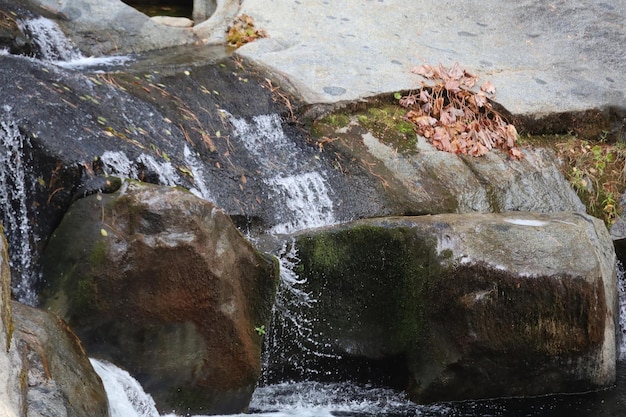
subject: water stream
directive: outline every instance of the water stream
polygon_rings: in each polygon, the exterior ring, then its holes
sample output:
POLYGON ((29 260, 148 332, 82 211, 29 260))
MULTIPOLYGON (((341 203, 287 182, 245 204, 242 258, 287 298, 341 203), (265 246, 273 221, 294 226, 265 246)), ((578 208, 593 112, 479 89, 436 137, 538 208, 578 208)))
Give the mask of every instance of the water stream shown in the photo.
MULTIPOLYGON (((415 405, 401 393, 382 387, 356 385, 347 381, 339 383, 322 383, 306 381, 306 375, 314 375, 316 370, 308 367, 307 357, 328 355, 316 340, 312 324, 315 316, 305 314, 315 308, 315 295, 302 290, 302 282, 294 269, 299 254, 293 244, 285 244, 277 254, 281 267, 281 279, 272 321, 274 327, 282 327, 287 334, 277 334, 268 329, 264 362, 271 363, 273 355, 282 353, 273 348, 281 337, 288 337, 302 352, 291 364, 304 376, 303 380, 271 383, 275 378, 266 371, 252 399, 250 410, 251 415, 280 417, 371 416, 465 416, 469 417, 490 416, 576 416, 615 417, 624 415, 626 408, 626 368, 620 365, 617 386, 613 389, 586 394, 549 396, 537 398, 511 399, 428 405, 415 405), (306 312, 296 316, 295 311, 306 312)), ((284 132, 277 115, 261 115, 249 120, 229 116, 236 134, 248 151, 258 159, 263 180, 273 192, 271 199, 284 210, 278 214, 272 233, 284 233, 336 223, 333 211, 333 190, 328 187, 324 172, 313 166, 303 166, 295 156, 296 151, 284 132)), ((14 289, 17 299, 28 304, 34 302, 33 283, 36 278, 31 271, 30 256, 36 237, 29 228, 26 197, 32 180, 25 175, 28 171, 23 149, 28 146, 28 140, 21 135, 11 116, 11 108, 6 106, 0 110, 0 162, 4 168, 0 171, 0 206, 12 249, 11 262, 22 271, 22 280, 14 289)), ((152 399, 128 373, 112 364, 93 359, 92 364, 104 382, 111 408, 111 417, 159 417, 152 399)), ((48 60, 56 62, 60 60, 79 62, 85 58, 60 37, 60 33, 45 20, 22 22, 30 33, 37 33, 48 60)), ((183 154, 196 179, 193 193, 210 201, 212 193, 196 155, 185 145, 183 154)), ((136 177, 132 162, 122 153, 109 152, 101 157, 109 172, 129 177, 136 177)), ((145 154, 140 161, 160 174, 162 184, 178 184, 178 174, 174 168, 145 154)), ((620 268, 619 283, 621 321, 626 321, 626 280, 620 268)), ((622 346, 622 360, 626 358, 626 349, 622 346)), ((620 322, 623 335, 626 324, 620 322)))

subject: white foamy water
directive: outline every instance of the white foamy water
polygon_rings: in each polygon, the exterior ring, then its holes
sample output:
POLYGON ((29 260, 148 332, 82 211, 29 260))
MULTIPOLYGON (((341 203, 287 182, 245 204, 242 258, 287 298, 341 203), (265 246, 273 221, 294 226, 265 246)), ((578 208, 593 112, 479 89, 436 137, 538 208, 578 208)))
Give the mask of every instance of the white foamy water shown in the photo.
POLYGON ((146 154, 141 154, 136 161, 132 161, 124 152, 118 151, 106 151, 100 158, 104 165, 106 173, 110 175, 121 176, 119 177, 141 180, 141 173, 138 167, 138 162, 157 174, 160 184, 174 186, 180 184, 180 178, 177 171, 171 163, 167 161, 159 162, 153 156, 146 154))
MULTIPOLYGON (((250 413, 230 415, 232 416, 301 417, 329 417, 344 414, 364 416, 378 416, 390 414, 421 415, 418 408, 444 413, 447 408, 443 406, 420 407, 409 401, 404 394, 390 389, 355 385, 348 383, 289 382, 257 388, 250 403, 250 413)), ((111 417, 159 417, 160 415, 151 396, 145 393, 140 384, 126 371, 108 362, 90 358, 93 367, 102 380, 108 399, 111 417)), ((163 417, 182 417, 175 414, 164 414, 163 417)), ((188 417, 207 417, 202 414, 188 417)))
POLYGON ((0 115, 0 210, 2 214, 2 221, 10 246, 10 264, 14 271, 18 272, 19 276, 18 282, 13 282, 13 292, 16 299, 25 304, 36 305, 35 283, 38 277, 34 269, 32 255, 35 251, 34 246, 37 239, 29 221, 27 196, 33 192, 31 188, 34 180, 28 178, 27 173, 33 169, 27 165, 25 148, 30 148, 29 139, 22 135, 13 117, 9 106, 4 106, 0 115))
POLYGON ((77 69, 98 66, 119 65, 132 59, 127 56, 85 57, 65 35, 56 22, 50 19, 43 17, 32 18, 18 21, 19 28, 28 36, 30 36, 41 52, 42 59, 46 61, 65 68, 72 68, 77 69))
POLYGON ((140 384, 126 371, 108 362, 95 359, 89 359, 96 372, 102 380, 108 399, 111 417, 158 417, 159 415, 152 397, 148 394, 146 394, 140 384))
POLYGON ((268 185, 272 187, 275 192, 273 198, 278 200, 284 209, 290 214, 288 222, 281 223, 273 227, 269 232, 277 234, 286 234, 301 230, 320 227, 336 223, 333 211, 333 203, 324 179, 317 171, 283 177, 279 176, 264 180, 268 185))
POLYGON ((333 202, 330 196, 333 191, 329 188, 322 172, 312 171, 310 166, 304 167, 300 164, 301 150, 284 132, 280 118, 277 114, 254 116, 251 123, 244 119, 230 118, 236 135, 260 166, 264 181, 272 192, 267 198, 272 201, 277 212, 277 224, 269 232, 280 234, 335 224, 333 202))
POLYGON ((193 194, 208 201, 213 201, 211 195, 210 191, 205 181, 205 173, 201 162, 189 147, 185 143, 183 154, 185 161, 189 167, 193 176, 193 181, 195 186, 190 189, 193 194))

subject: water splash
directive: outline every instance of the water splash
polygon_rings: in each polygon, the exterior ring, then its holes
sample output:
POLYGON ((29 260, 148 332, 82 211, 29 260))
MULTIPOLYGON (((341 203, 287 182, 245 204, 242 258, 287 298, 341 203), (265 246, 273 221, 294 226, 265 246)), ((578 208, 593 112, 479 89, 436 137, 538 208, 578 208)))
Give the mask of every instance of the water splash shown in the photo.
POLYGON ((193 176, 194 186, 190 190, 193 194, 208 201, 213 201, 208 187, 205 181, 205 173, 201 162, 187 145, 185 145, 183 154, 185 161, 189 167, 193 176))
POLYGON ((317 301, 312 294, 305 290, 306 280, 298 276, 296 269, 300 261, 294 240, 285 243, 276 255, 280 264, 280 280, 272 313, 272 317, 264 345, 262 363, 263 361, 261 382, 266 385, 276 379, 272 364, 276 363, 283 364, 288 363, 289 367, 296 371, 305 378, 318 374, 319 370, 309 366, 313 359, 324 358, 341 359, 338 355, 327 352, 324 345, 319 342, 321 336, 315 332, 315 324, 318 319, 315 314, 315 305, 317 301))
POLYGON ((20 30, 31 37, 32 41, 37 45, 40 51, 42 59, 48 61, 70 61, 84 58, 79 50, 73 45, 54 21, 43 17, 36 17, 38 18, 21 20, 18 23, 20 30))
POLYGON ((96 372, 102 380, 108 399, 111 417, 160 417, 154 401, 150 395, 145 393, 140 384, 127 372, 108 362, 95 359, 90 359, 91 364, 96 372))
POLYGON ((31 171, 26 156, 25 150, 31 147, 28 137, 22 135, 15 120, 11 117, 11 110, 10 106, 4 106, 0 124, 0 209, 2 213, 2 219, 10 248, 10 262, 11 268, 14 273, 13 292, 16 299, 24 304, 35 305, 37 300, 34 286, 38 279, 38 275, 34 268, 33 255, 35 251, 35 245, 38 239, 29 223, 28 196, 33 194, 34 179, 28 178, 27 172, 31 171))

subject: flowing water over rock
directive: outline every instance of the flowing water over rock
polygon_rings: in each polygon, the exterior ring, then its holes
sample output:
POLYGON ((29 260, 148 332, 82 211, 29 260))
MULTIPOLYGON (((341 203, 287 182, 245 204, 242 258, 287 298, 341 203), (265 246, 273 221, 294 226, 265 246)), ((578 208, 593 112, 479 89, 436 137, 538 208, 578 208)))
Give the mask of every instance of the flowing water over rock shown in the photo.
POLYGON ((118 65, 131 59, 126 56, 92 57, 85 57, 64 34, 55 22, 44 17, 37 17, 37 18, 18 20, 18 25, 23 32, 29 36, 38 48, 39 52, 38 58, 62 67, 69 68, 80 68, 111 65, 118 65))
POLYGON ((35 252, 34 247, 35 243, 38 239, 32 230, 28 215, 28 209, 29 203, 28 196, 32 194, 32 188, 36 179, 27 174, 32 171, 29 166, 30 162, 27 157, 30 144, 28 138, 22 135, 12 116, 10 107, 6 105, 0 111, 0 170, 0 209, 5 232, 11 248, 10 255, 11 267, 22 279, 13 286, 14 295, 17 300, 28 305, 34 305, 36 300, 34 286, 37 278, 37 274, 33 267, 32 256, 35 252))

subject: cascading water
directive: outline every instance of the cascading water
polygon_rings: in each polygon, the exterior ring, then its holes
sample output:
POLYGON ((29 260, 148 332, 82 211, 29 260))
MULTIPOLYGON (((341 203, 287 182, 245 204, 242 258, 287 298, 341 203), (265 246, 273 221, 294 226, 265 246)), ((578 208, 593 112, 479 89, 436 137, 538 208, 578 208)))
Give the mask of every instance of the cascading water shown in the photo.
POLYGON ((278 114, 254 116, 250 124, 244 119, 236 118, 231 116, 230 120, 235 129, 234 133, 242 142, 246 148, 259 162, 263 176, 263 180, 274 192, 269 198, 277 209, 277 224, 269 231, 273 233, 291 233, 299 230, 330 225, 336 222, 333 210, 333 202, 330 197, 331 191, 327 186, 323 173, 314 169, 319 167, 303 167, 298 159, 300 152, 299 148, 288 138, 283 129, 278 114))
MULTIPOLYGON (((269 197, 277 208, 276 224, 269 232, 278 234, 334 224, 333 190, 328 187, 325 173, 310 160, 307 166, 299 160, 299 149, 284 133, 280 118, 276 114, 256 116, 249 121, 231 116, 230 120, 235 129, 234 134, 259 164, 262 180, 273 192, 269 197)), ((266 416, 417 416, 473 416, 486 415, 499 416, 544 415, 541 411, 511 413, 503 403, 483 406, 484 414, 474 402, 466 406, 416 406, 399 393, 384 388, 355 386, 348 383, 283 382, 275 384, 266 383, 274 376, 267 374, 267 368, 263 378, 265 383, 256 390, 250 406, 253 413, 266 416)), ((6 105, 0 121, 0 138, 2 171, 0 175, 0 204, 12 249, 11 264, 22 271, 22 280, 13 290, 20 301, 30 304, 34 302, 33 284, 37 277, 31 272, 33 247, 36 238, 29 227, 27 196, 34 180, 26 175, 28 162, 24 160, 23 148, 31 145, 21 134, 6 105)), ((266 336, 266 347, 275 347, 278 338, 288 338, 302 351, 298 357, 285 358, 303 375, 311 375, 318 371, 308 368, 308 357, 328 355, 318 341, 314 328, 316 296, 302 290, 303 282, 294 270, 299 258, 293 243, 286 243, 277 254, 281 267, 281 278, 271 327, 266 336), (280 335, 272 333, 272 327, 280 327, 284 333, 280 335)), ((103 380, 109 397, 113 417, 155 417, 159 415, 151 398, 128 373, 108 363, 92 360, 92 364, 103 380)), ((67 40, 55 24, 47 19, 41 18, 21 22, 23 31, 30 33, 38 44, 46 59, 58 65, 60 60, 78 62, 86 60, 67 40)), ((140 176, 135 167, 139 163, 157 173, 161 183, 171 185, 180 184, 180 176, 170 163, 159 162, 145 153, 132 162, 122 152, 109 152, 101 156, 109 173, 135 178, 140 176)), ((183 151, 184 160, 192 172, 195 186, 192 192, 210 201, 211 192, 200 161, 185 144, 183 151)), ((626 335, 626 281, 622 270, 618 268, 622 335, 626 335)), ((626 360, 626 337, 622 336, 621 358, 626 360)), ((263 354, 266 364, 271 360, 269 349, 263 354)), ((275 348, 272 355, 284 353, 275 348)))
POLYGON ((31 19, 24 19, 17 22, 20 29, 25 35, 29 37, 39 50, 41 59, 59 66, 71 68, 79 68, 98 65, 116 65, 127 61, 131 58, 124 56, 94 57, 85 57, 65 35, 56 22, 44 17, 38 17, 31 19))
POLYGON ((19 282, 13 282, 13 292, 16 299, 24 304, 33 305, 37 302, 34 287, 38 277, 33 264, 34 247, 37 240, 29 221, 28 202, 28 195, 32 193, 32 189, 35 179, 28 177, 29 168, 25 149, 31 146, 28 138, 22 135, 8 105, 3 107, 0 119, 0 170, 0 206, 4 228, 10 247, 10 265, 16 276, 20 277, 19 282))
POLYGON ((280 279, 270 325, 264 344, 263 361, 263 374, 261 379, 265 384, 273 382, 277 379, 271 366, 273 361, 289 362, 290 367, 298 373, 300 377, 307 378, 318 373, 317 369, 308 366, 310 359, 323 357, 339 359, 336 355, 325 352, 324 346, 318 342, 318 338, 313 329, 315 318, 314 312, 316 300, 312 295, 301 288, 307 281, 300 278, 295 271, 299 259, 294 242, 283 243, 281 250, 277 254, 280 264, 280 279), (285 340, 296 347, 298 353, 294 354, 283 349, 285 340), (289 355, 288 359, 283 355, 289 355))
POLYGON ((49 61, 70 61, 82 59, 84 58, 79 50, 69 41, 56 23, 49 19, 42 17, 38 17, 33 19, 27 19, 19 21, 20 30, 31 37, 38 47, 41 54, 41 59, 49 61))
POLYGON ((103 382, 108 399, 111 417, 158 417, 159 415, 152 397, 144 392, 140 384, 125 371, 108 362, 102 361, 95 359, 90 359, 92 366, 103 382))

